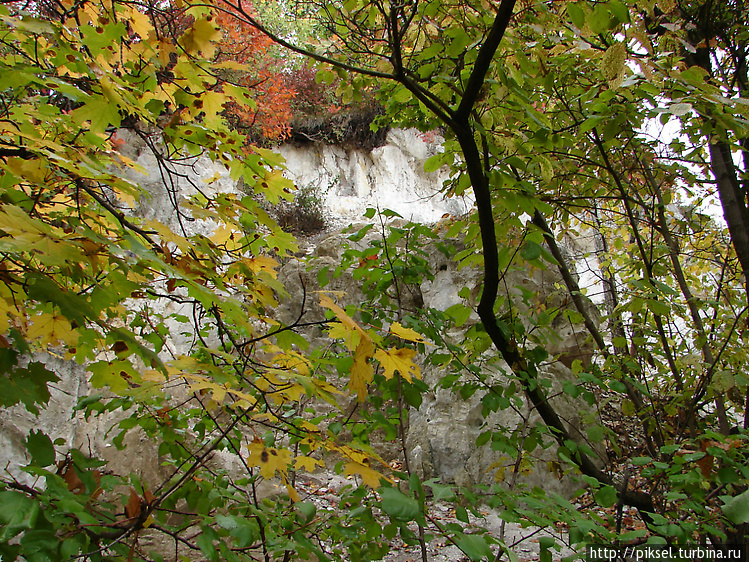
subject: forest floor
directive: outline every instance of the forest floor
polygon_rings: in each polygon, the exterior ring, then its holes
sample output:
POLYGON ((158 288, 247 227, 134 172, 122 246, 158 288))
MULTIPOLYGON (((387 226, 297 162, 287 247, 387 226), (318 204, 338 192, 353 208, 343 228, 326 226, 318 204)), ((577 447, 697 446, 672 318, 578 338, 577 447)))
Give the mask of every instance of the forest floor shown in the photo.
MULTIPOLYGON (((516 523, 504 522, 499 515, 499 510, 487 508, 478 510, 480 517, 471 516, 471 524, 460 523, 456 517, 453 506, 446 502, 439 502, 430 507, 430 518, 441 526, 457 523, 464 527, 486 530, 490 536, 502 540, 507 547, 516 557, 517 562, 539 561, 540 557, 540 546, 539 541, 541 537, 554 537, 560 550, 552 550, 552 560, 556 561, 574 554, 572 550, 566 547, 566 531, 557 531, 548 528, 524 527, 516 523)), ((313 501, 319 510, 336 510, 339 491, 351 481, 339 476, 323 473, 307 479, 303 482, 297 484, 297 489, 302 495, 303 501, 313 501)), ((443 536, 437 536, 433 529, 429 529, 425 532, 436 536, 426 544, 426 559, 430 562, 469 562, 470 560, 460 549, 443 536)), ((420 562, 424 559, 419 545, 408 545, 398 536, 391 541, 389 554, 382 560, 386 562, 420 562)), ((505 554, 495 560, 508 561, 512 559, 505 554)), ((416 526, 412 523, 412 529, 416 534, 416 526)))

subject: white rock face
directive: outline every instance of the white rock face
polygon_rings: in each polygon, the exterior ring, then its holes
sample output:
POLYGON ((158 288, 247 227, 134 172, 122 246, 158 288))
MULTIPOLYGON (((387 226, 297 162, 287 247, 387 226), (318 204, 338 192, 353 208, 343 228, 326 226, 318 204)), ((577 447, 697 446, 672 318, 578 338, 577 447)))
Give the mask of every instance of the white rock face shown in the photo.
POLYGON ((74 444, 82 444, 78 429, 81 421, 73 409, 79 398, 86 394, 85 373, 79 365, 71 361, 65 361, 47 353, 35 355, 32 360, 44 363, 47 369, 55 373, 60 378, 58 382, 49 384, 51 399, 46 409, 42 410, 39 416, 31 414, 21 404, 5 409, 0 407, 0 464, 3 470, 21 483, 33 485, 35 478, 20 471, 20 467, 26 464, 30 459, 24 442, 32 430, 41 431, 54 441, 58 439, 65 443, 56 449, 63 454, 74 444))
MULTIPOLYGON (((394 210, 407 220, 433 224, 446 214, 460 216, 470 211, 474 202, 468 197, 444 199, 440 194, 449 172, 446 168, 430 174, 424 172, 424 162, 438 151, 441 139, 428 140, 415 130, 394 130, 389 132, 386 145, 370 151, 325 145, 283 146, 278 150, 286 159, 289 177, 300 187, 316 187, 324 194, 328 213, 334 226, 360 221, 367 207, 394 210)), ((482 419, 479 399, 457 400, 452 392, 436 387, 426 395, 421 409, 411 414, 408 443, 420 473, 464 484, 492 481, 499 457, 487 447, 475 448, 476 437, 488 427, 516 427, 520 418, 502 413, 489 420, 482 419)), ((86 374, 83 367, 51 359, 45 362, 63 379, 53 391, 53 399, 38 420, 19 408, 0 411, 0 463, 18 474, 18 466, 25 462, 24 440, 32 428, 40 428, 48 435, 111 460, 113 466, 124 471, 131 469, 133 454, 140 460, 138 471, 159 474, 160 462, 153 445, 135 434, 128 436, 128 450, 119 453, 104 436, 113 418, 88 421, 71 418, 72 407, 87 391, 86 374)), ((143 201, 135 214, 163 223, 177 232, 211 234, 215 226, 207 221, 179 220, 172 203, 195 193, 197 187, 210 194, 239 191, 225 169, 203 158, 183 162, 178 171, 186 175, 166 187, 158 159, 133 137, 126 154, 146 171, 146 175, 133 170, 122 172, 150 192, 150 201, 143 201)), ((424 306, 444 310, 461 301, 457 291, 468 286, 475 295, 481 287, 481 272, 468 268, 462 269, 436 250, 430 258, 436 276, 418 287, 424 306)), ((297 319, 304 292, 314 292, 316 275, 306 270, 306 264, 292 260, 283 266, 280 278, 286 281, 290 296, 276 312, 283 323, 297 319)), ((550 352, 572 358, 589 354, 588 344, 577 340, 574 327, 558 326, 559 341, 549 343, 550 352)), ((338 233, 319 241, 311 255, 317 259, 317 267, 337 265, 346 236, 338 233)), ((555 274, 521 275, 509 285, 524 285, 530 291, 552 300, 555 274)), ((187 353, 194 340, 187 324, 172 325, 170 347, 176 354, 187 353)), ((350 303, 362 302, 358 282, 346 274, 325 288, 346 292, 350 303)), ((555 488, 568 485, 541 473, 535 482, 555 488)), ((570 404, 565 413, 575 427, 578 404, 570 404)), ((425 381, 434 386, 440 374, 425 370, 425 381)), ((559 378, 569 372, 559 361, 554 372, 559 378)), ((164 313, 179 305, 165 302, 164 313)), ((309 332, 311 342, 323 334, 309 332)), ((306 321, 322 312, 312 310, 306 321)), ((469 325, 479 320, 472 315, 469 325)))
POLYGON ((407 220, 425 223, 435 222, 446 214, 460 216, 471 210, 472 200, 467 197, 444 198, 439 194, 449 176, 447 168, 431 173, 424 172, 424 164, 428 158, 438 152, 442 138, 429 139, 414 129, 405 130, 395 129, 388 133, 387 144, 370 152, 360 149, 347 149, 330 145, 281 146, 279 152, 286 159, 287 175, 301 188, 318 189, 323 196, 330 215, 337 224, 359 221, 368 207, 394 210, 407 220))

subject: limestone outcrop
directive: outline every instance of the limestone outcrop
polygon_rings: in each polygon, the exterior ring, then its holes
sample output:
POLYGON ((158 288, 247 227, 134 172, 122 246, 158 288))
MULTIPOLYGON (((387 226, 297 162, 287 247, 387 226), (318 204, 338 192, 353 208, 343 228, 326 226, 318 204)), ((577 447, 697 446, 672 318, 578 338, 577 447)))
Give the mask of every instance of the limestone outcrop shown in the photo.
MULTIPOLYGON (((283 146, 278 150, 286 158, 289 177, 302 187, 313 183, 322 190, 333 225, 360 220, 366 207, 390 208, 406 219, 430 224, 447 215, 461 216, 470 210, 471 200, 466 198, 443 199, 438 193, 448 178, 446 169, 430 175, 423 172, 424 162, 438 150, 438 144, 413 131, 390 131, 387 144, 370 152, 324 145, 283 146)), ((476 438, 485 431, 514 431, 534 423, 533 417, 527 410, 508 408, 484 419, 479 394, 464 400, 439 384, 441 373, 424 364, 423 377, 429 388, 419 409, 410 412, 407 445, 411 463, 426 478, 436 478, 460 484, 491 483, 498 475, 509 480, 511 471, 502 469, 518 461, 488 446, 476 447, 476 438)), ((24 440, 32 428, 42 428, 52 438, 104 458, 125 471, 132 466, 133 454, 143 461, 139 470, 158 473, 160 464, 156 450, 138 435, 130 436, 126 452, 117 451, 107 430, 117 420, 105 417, 85 421, 77 414, 71 419, 76 401, 88 392, 85 369, 50 356, 43 360, 63 379, 53 387, 53 399, 38 419, 17 408, 0 411, 0 464, 18 477, 18 467, 26 462, 24 440)), ((231 192, 239 190, 222 168, 199 157, 184 166, 185 175, 176 184, 165 186, 158 159, 135 140, 130 138, 126 154, 145 170, 145 174, 128 171, 152 196, 134 212, 174 228, 180 225, 172 205, 174 199, 194 193, 196 184, 207 190, 205 180, 212 179, 211 190, 231 192)), ((293 259, 284 263, 280 276, 290 294, 276 311, 279 321, 289 323, 298 317, 304 291, 310 296, 317 288, 317 270, 337 265, 348 237, 337 230, 318 237, 309 249, 311 261, 293 259)), ((444 311, 461 300, 457 293, 466 286, 472 295, 479 292, 482 272, 471 268, 462 268, 433 246, 427 250, 434 277, 417 287, 421 306, 444 311)), ((559 338, 545 344, 554 357, 545 368, 556 389, 571 375, 566 358, 584 357, 590 353, 589 343, 582 340, 576 327, 562 323, 553 327, 559 338)), ((505 284, 513 296, 527 290, 550 306, 562 306, 554 285, 560 280, 551 269, 510 273, 505 284)), ((590 413, 579 401, 556 397, 560 412, 572 428, 581 427, 590 413)), ((569 481, 559 480, 555 472, 543 469, 522 477, 526 483, 560 491, 570 488, 569 481)), ((351 274, 343 274, 324 289, 343 292, 348 303, 361 302, 362 291, 351 274)), ((170 348, 177 353, 186 352, 195 340, 183 333, 187 325, 172 325, 170 348)), ((556 456, 553 449, 538 449, 528 454, 539 455, 539 467, 553 466, 556 456)), ((194 232, 211 233, 212 224, 198 221, 183 224, 194 232)), ((307 297, 309 311, 304 320, 322 319, 322 311, 307 297)), ((479 321, 473 314, 460 331, 450 334, 459 345, 467 328, 479 321)), ((491 375, 496 385, 505 380, 500 364, 491 375)), ((313 343, 324 336, 319 328, 312 328, 307 338, 313 343)), ((397 456, 399 447, 393 446, 389 456, 397 456)), ((356 242, 363 247, 370 241, 366 238, 356 242)))

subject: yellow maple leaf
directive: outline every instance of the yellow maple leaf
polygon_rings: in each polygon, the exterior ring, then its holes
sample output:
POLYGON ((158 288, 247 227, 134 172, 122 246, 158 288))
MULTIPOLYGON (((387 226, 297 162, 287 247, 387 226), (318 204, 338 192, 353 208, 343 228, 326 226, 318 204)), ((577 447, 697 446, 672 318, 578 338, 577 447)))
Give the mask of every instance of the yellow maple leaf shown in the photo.
POLYGON ((413 361, 413 357, 417 354, 415 350, 407 348, 392 348, 388 350, 379 350, 373 355, 380 363, 384 370, 383 374, 388 380, 394 376, 396 371, 405 379, 409 382, 412 382, 412 377, 421 378, 420 369, 413 361))
POLYGON ((276 278, 277 274, 276 268, 279 266, 278 262, 274 259, 268 256, 259 255, 251 258, 246 258, 244 262, 250 270, 255 273, 258 273, 262 271, 269 273, 274 278, 276 278))
POLYGON ((308 472, 313 472, 317 466, 322 467, 325 466, 324 462, 318 459, 312 457, 306 456, 299 456, 295 458, 294 464, 295 470, 303 469, 308 472))
POLYGON ((396 336, 406 340, 418 343, 423 343, 429 345, 433 345, 423 338, 424 337, 412 329, 404 327, 398 322, 393 322, 390 327, 390 333, 396 336))
POLYGON ((148 44, 149 40, 156 38, 156 34, 152 25, 151 20, 147 15, 133 7, 129 7, 125 9, 126 19, 133 30, 136 33, 140 36, 144 43, 148 44))
POLYGON ((247 447, 249 451, 248 464, 260 468, 260 474, 267 479, 274 477, 276 471, 280 472, 284 477, 287 474, 288 468, 292 460, 292 455, 290 451, 286 449, 278 449, 265 447, 260 441, 253 441, 247 447))
POLYGON ((352 475, 359 475, 362 479, 364 483, 372 488, 380 488, 380 479, 385 477, 381 473, 365 465, 354 462, 350 462, 345 465, 345 475, 349 476, 352 475))
POLYGON ((357 398, 360 403, 364 401, 367 394, 367 385, 372 381, 374 374, 372 366, 368 360, 373 356, 374 348, 372 341, 367 338, 363 338, 359 343, 355 350, 354 359, 351 370, 351 375, 348 387, 353 392, 357 393, 357 398))
POLYGON ((206 18, 200 18, 194 22, 192 28, 187 31, 181 38, 180 43, 189 54, 197 54, 200 50, 205 58, 210 59, 215 52, 216 46, 215 41, 221 38, 221 33, 216 27, 214 23, 206 18))
POLYGON ((3 334, 7 332, 10 326, 9 314, 10 309, 4 299, 0 299, 0 334, 3 334))
POLYGON ((227 100, 226 96, 223 93, 214 91, 206 91, 201 96, 199 101, 203 103, 197 109, 204 111, 204 122, 208 125, 216 124, 221 120, 218 116, 227 100))
POLYGON ((268 393, 267 397, 273 400, 274 404, 281 405, 291 402, 298 402, 303 394, 305 394, 305 389, 302 385, 290 383, 281 386, 276 391, 268 393))
POLYGON ((211 241, 218 246, 224 246, 227 251, 235 250, 240 247, 237 241, 241 238, 241 234, 236 231, 231 225, 221 224, 216 228, 214 232, 210 237, 211 241))
POLYGON ((294 351, 288 351, 286 352, 281 352, 273 358, 273 364, 279 367, 281 371, 276 374, 285 375, 286 380, 291 375, 282 371, 292 371, 307 376, 311 374, 311 363, 308 358, 294 351))
POLYGON ((203 390, 210 391, 212 400, 218 404, 221 404, 225 398, 227 390, 224 386, 218 384, 204 377, 197 375, 183 374, 182 376, 186 379, 190 379, 194 381, 190 383, 190 392, 194 393, 198 393, 203 390))
POLYGON ((50 345, 54 345, 61 342, 74 347, 77 344, 79 333, 73 329, 69 321, 63 316, 46 313, 43 313, 31 319, 33 323, 29 328, 26 335, 29 340, 36 340, 43 346, 50 345))
POLYGON ((38 220, 32 218, 23 210, 13 205, 6 205, 0 212, 0 228, 9 235, 15 237, 26 234, 34 234, 38 238, 44 235, 52 232, 50 227, 38 220))
POLYGON ((143 225, 146 229, 156 231, 162 239, 162 242, 172 242, 184 253, 189 252, 192 248, 190 241, 185 238, 174 233, 170 228, 159 221, 153 220, 146 220, 143 225))

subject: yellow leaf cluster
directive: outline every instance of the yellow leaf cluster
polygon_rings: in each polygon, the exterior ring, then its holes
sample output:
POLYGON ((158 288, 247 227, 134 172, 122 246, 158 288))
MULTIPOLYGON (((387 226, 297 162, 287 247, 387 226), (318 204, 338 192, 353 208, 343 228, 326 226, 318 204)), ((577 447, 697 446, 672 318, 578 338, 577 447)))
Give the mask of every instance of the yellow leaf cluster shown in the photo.
POLYGON ((336 335, 345 339, 350 350, 355 344, 354 353, 354 360, 351 371, 351 376, 348 387, 350 391, 355 392, 359 402, 363 402, 367 394, 367 386, 373 379, 374 371, 368 360, 374 356, 375 349, 374 344, 369 334, 364 330, 339 306, 327 295, 321 293, 320 304, 333 312, 341 324, 335 331, 336 335))

